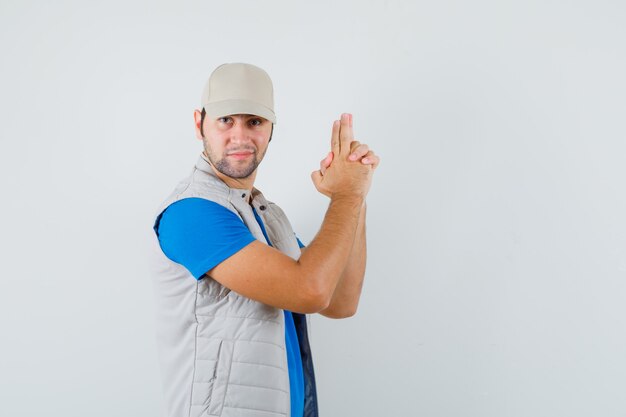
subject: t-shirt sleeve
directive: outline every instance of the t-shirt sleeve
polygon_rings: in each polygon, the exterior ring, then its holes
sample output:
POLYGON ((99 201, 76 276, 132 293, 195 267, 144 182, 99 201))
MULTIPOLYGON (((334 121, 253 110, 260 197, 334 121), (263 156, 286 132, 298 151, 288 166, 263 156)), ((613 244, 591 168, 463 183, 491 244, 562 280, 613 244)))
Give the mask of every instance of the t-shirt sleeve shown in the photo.
POLYGON ((200 198, 187 198, 178 201, 169 206, 163 213, 158 224, 157 233, 162 250, 169 259, 184 266, 196 279, 200 279, 205 273, 255 240, 253 236, 240 218, 234 213, 217 203, 200 198))

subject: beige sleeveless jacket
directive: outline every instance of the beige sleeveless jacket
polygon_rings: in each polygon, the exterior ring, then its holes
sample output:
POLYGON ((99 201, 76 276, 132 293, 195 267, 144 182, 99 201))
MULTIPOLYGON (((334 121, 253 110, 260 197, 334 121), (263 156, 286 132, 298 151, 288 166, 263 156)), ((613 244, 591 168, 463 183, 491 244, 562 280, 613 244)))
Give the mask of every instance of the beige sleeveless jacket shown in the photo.
MULTIPOLYGON (((155 261, 154 282, 157 316, 156 320, 158 349, 168 417, 230 416, 290 416, 289 378, 286 353, 284 315, 282 310, 244 297, 224 287, 207 274, 197 281, 183 266, 172 261, 163 253, 155 236, 155 261)), ((257 240, 267 243, 247 198, 248 190, 231 189, 215 176, 210 165, 201 156, 190 175, 180 183, 160 207, 155 225, 156 232, 162 212, 171 204, 185 198, 196 197, 213 201, 227 208, 239 216, 257 240)), ((282 210, 276 205, 266 200, 258 190, 253 189, 251 203, 262 220, 272 245, 294 259, 299 259, 300 249, 291 226, 282 210)), ((311 394, 310 381, 306 388, 309 404, 305 403, 306 415, 317 415, 314 380, 311 394)), ((305 349, 310 356, 305 323, 304 328, 305 349)))

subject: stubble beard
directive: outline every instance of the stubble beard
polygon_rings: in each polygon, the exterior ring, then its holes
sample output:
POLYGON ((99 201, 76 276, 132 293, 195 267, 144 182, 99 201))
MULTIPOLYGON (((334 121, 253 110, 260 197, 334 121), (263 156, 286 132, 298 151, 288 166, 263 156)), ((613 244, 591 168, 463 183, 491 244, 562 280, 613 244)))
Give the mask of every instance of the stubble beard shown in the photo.
POLYGON ((226 156, 226 151, 219 160, 214 153, 210 149, 205 142, 205 152, 210 162, 217 171, 231 178, 238 179, 244 179, 249 177, 256 170, 263 158, 264 154, 260 156, 260 158, 257 157, 258 154, 256 149, 248 148, 244 148, 243 150, 251 151, 253 153, 251 161, 245 165, 239 164, 235 165, 230 163, 226 156))

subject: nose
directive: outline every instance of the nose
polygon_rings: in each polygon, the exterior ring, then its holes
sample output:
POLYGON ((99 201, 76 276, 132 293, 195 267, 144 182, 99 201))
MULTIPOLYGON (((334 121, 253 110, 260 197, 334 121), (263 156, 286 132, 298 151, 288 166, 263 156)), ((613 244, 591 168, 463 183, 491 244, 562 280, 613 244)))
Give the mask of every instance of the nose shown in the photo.
POLYGON ((236 118, 230 131, 230 138, 231 142, 240 143, 245 143, 249 141, 248 128, 243 120, 236 118))

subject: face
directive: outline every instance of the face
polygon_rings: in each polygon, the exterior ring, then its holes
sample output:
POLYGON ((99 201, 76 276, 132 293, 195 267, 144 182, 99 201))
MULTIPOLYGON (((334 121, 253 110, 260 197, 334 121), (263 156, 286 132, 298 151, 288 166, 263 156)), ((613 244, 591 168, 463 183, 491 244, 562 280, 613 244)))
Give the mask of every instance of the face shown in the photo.
POLYGON ((216 170, 230 178, 243 179, 250 177, 254 172, 264 157, 269 141, 272 128, 272 123, 266 119, 255 115, 230 115, 213 120, 207 115, 204 120, 203 129, 204 136, 203 140, 205 152, 209 160, 216 170))

